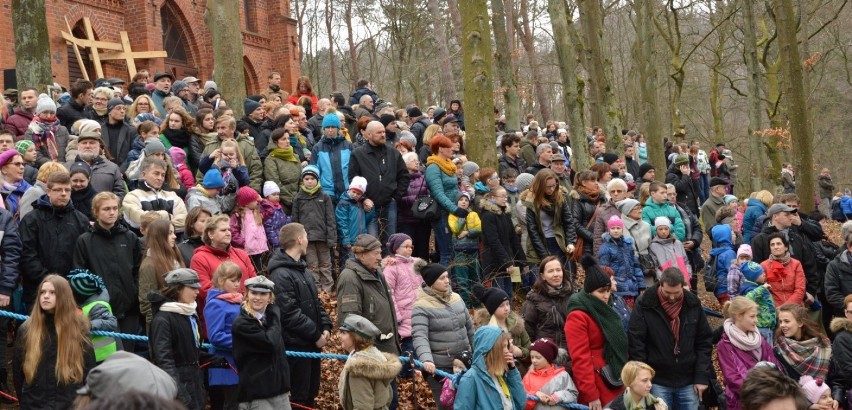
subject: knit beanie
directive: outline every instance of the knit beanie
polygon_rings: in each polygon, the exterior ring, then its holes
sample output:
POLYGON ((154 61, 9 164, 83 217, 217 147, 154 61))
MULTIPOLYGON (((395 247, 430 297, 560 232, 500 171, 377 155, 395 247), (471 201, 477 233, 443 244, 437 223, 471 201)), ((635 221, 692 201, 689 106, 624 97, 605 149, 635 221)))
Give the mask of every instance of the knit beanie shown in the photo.
POLYGON ((351 181, 349 185, 349 189, 353 189, 360 192, 362 195, 365 193, 367 186, 367 181, 364 177, 360 176, 355 176, 351 181))
POLYGON ((738 257, 742 255, 748 255, 749 257, 753 257, 753 253, 752 248, 749 244, 744 244, 740 245, 737 251, 737 257, 738 257))
POLYGON ((91 168, 87 162, 83 161, 78 161, 73 163, 69 169, 69 176, 72 176, 76 174, 81 172, 85 174, 87 178, 91 176, 91 168))
MULTIPOLYGON (((179 147, 173 146, 168 149, 168 153, 172 160, 175 165, 185 164, 186 153, 183 149, 179 147)), ((147 156, 147 151, 146 154, 147 156)))
POLYGON ((586 293, 590 294, 598 289, 611 286, 611 282, 610 278, 601 268, 598 264, 595 258, 589 255, 584 255, 581 259, 581 264, 585 271, 584 290, 586 293))
POLYGON ((206 172, 202 181, 202 187, 209 189, 218 189, 224 187, 225 185, 224 179, 223 179, 219 170, 211 168, 206 172))
POLYGON ((447 268, 437 263, 430 263, 420 268, 418 273, 421 275, 426 285, 431 287, 438 279, 443 273, 447 271, 447 268))
POLYGON ((423 115, 422 112, 419 107, 415 106, 410 106, 407 110, 407 115, 411 118, 415 118, 419 117, 423 115))
POLYGON ((472 363, 472 355, 470 351, 465 350, 458 353, 454 356, 454 360, 458 360, 464 364, 466 368, 470 368, 472 363))
POLYGON ((263 196, 264 198, 268 197, 273 194, 280 193, 280 189, 277 184, 273 181, 265 181, 265 182, 262 188, 263 196))
POLYGON ((630 213, 635 207, 640 205, 639 201, 631 198, 626 198, 626 199, 616 202, 616 206, 619 211, 622 215, 626 215, 630 213))
POLYGON ((746 279, 752 282, 756 282, 759 277, 764 273, 764 271, 760 264, 753 261, 746 261, 741 264, 740 269, 741 272, 746 279))
POLYGON ((311 175, 318 180, 319 180, 319 174, 320 176, 319 169, 314 165, 307 165, 302 169, 301 176, 301 180, 302 178, 303 180, 306 175, 311 175))
POLYGON ((529 348, 530 351, 534 351, 540 354, 549 363, 553 363, 558 353, 558 348, 556 344, 550 339, 546 338, 540 338, 532 342, 529 348))
POLYGON ((387 250, 395 253, 402 245, 406 241, 412 240, 410 236, 406 234, 402 233, 395 233, 389 237, 386 246, 387 250))
POLYGON ((479 165, 472 161, 469 161, 464 163, 463 168, 463 175, 467 177, 471 177, 474 173, 480 169, 479 165))
POLYGON ((87 119, 82 119, 77 121, 76 121, 72 127, 72 130, 76 126, 78 136, 85 137, 98 136, 97 131, 101 129, 100 123, 96 121, 87 119))
POLYGON ((99 294, 101 293, 105 286, 102 278, 84 269, 76 269, 71 271, 67 277, 71 288, 75 295, 78 295, 84 298, 99 294))
POLYGON ((460 191, 456 196, 455 200, 457 204, 458 202, 461 198, 467 198, 467 199, 470 204, 471 200, 471 196, 468 192, 464 191, 460 191))
POLYGON ((340 129, 341 127, 341 123, 339 118, 336 113, 329 113, 324 116, 322 122, 322 129, 330 127, 340 129))
POLYGON ((738 202, 738 198, 736 196, 732 195, 725 195, 723 198, 725 204, 728 205, 734 202, 738 202))
POLYGON ((0 154, 0 168, 4 167, 6 165, 16 156, 20 155, 17 150, 11 149, 1 153, 0 154))
POLYGON ((799 381, 800 385, 808 400, 812 403, 817 403, 824 392, 830 388, 820 377, 815 379, 811 376, 801 376, 799 381))
MULTIPOLYGON (((645 180, 644 176, 651 170, 655 170, 654 166, 647 162, 640 165, 638 173, 637 178, 642 178, 640 179, 645 180)), ((647 181, 645 182, 649 182, 651 181, 647 181)))
POLYGON ((678 155, 675 159, 673 163, 676 166, 685 165, 689 164, 689 159, 687 155, 678 155))
POLYGON ((244 115, 248 116, 252 113, 257 109, 261 107, 261 105, 257 102, 253 100, 246 98, 243 103, 244 109, 244 115))
POLYGON ((15 145, 16 150, 19 154, 23 155, 28 151, 30 147, 34 146, 34 142, 33 141, 24 139, 25 140, 18 141, 15 145))
POLYGON ((157 138, 150 138, 145 141, 145 145, 144 152, 146 156, 150 156, 156 153, 165 153, 166 149, 163 143, 157 138))
POLYGON ((502 303, 509 300, 507 293, 498 287, 491 287, 487 288, 478 283, 475 283, 472 288, 473 295, 484 304, 490 316, 493 315, 495 311, 499 308, 502 303))
POLYGON ((48 111, 56 113, 57 109, 56 103, 46 94, 40 94, 38 97, 36 109, 35 113, 37 115, 43 112, 48 111))
POLYGON ((623 229, 624 228, 624 224, 622 220, 619 216, 615 215, 612 215, 607 222, 607 230, 611 229, 613 227, 619 227, 623 229))
POLYGON ((525 191, 532 183, 534 179, 534 175, 527 173, 520 173, 516 178, 516 186, 519 192, 525 191))
POLYGON ((412 147, 416 147, 417 143, 416 136, 415 138, 414 134, 407 130, 401 130, 399 133, 399 138, 400 142, 405 141, 410 143, 412 147))
POLYGON ((381 122, 384 127, 386 127, 392 122, 396 120, 395 116, 392 114, 384 114, 379 117, 380 124, 381 122))
POLYGON ((113 109, 118 106, 124 106, 125 104, 124 100, 120 98, 111 98, 107 104, 107 112, 109 112, 113 109))
POLYGON ((212 90, 217 90, 218 88, 217 84, 213 81, 211 80, 205 81, 203 89, 205 90, 209 90, 214 89, 212 90))
POLYGON ((238 191, 236 196, 237 206, 240 207, 244 207, 253 202, 255 202, 260 199, 259 195, 255 190, 248 186, 242 186, 238 191))
POLYGON ((178 95, 179 92, 187 88, 188 84, 185 82, 181 80, 176 80, 172 85, 170 90, 174 95, 178 95))
POLYGON ((617 154, 610 152, 608 152, 603 155, 603 162, 604 162, 610 165, 614 164, 619 158, 617 154))
POLYGON ((665 226, 671 228, 671 222, 668 217, 658 217, 654 219, 654 225, 653 223, 654 229, 660 228, 658 227, 665 226))

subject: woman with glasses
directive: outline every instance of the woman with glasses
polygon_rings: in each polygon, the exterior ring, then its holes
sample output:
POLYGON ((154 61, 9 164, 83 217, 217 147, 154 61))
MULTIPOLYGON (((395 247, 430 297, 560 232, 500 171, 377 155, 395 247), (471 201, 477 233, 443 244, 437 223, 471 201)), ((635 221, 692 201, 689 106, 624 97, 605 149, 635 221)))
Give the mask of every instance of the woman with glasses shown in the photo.
POLYGON ((486 193, 480 203, 481 239, 483 245, 481 258, 482 272, 482 280, 494 279, 499 287, 504 290, 511 300, 512 292, 511 274, 523 266, 525 257, 520 242, 519 236, 516 232, 511 217, 511 210, 508 204, 508 198, 507 191, 502 187, 498 187, 486 193))
POLYGON ((92 98, 92 105, 88 106, 84 109, 84 116, 88 119, 94 120, 100 123, 107 123, 107 117, 108 113, 107 104, 114 94, 112 88, 108 87, 99 87, 94 90, 92 98))
POLYGON ((10 213, 14 215, 16 220, 20 220, 19 214, 20 200, 23 195, 32 186, 24 180, 25 164, 22 156, 15 149, 11 149, 0 154, 0 174, 2 174, 2 186, 0 186, 0 191, 4 199, 4 206, 10 213))
POLYGON ((616 205, 617 202, 627 198, 627 184, 621 179, 612 179, 607 183, 606 188, 608 196, 608 200, 600 206, 593 224, 594 250, 597 251, 603 243, 602 234, 607 232, 607 223, 612 216, 620 216, 621 214, 616 205))
POLYGON ((492 190, 501 187, 501 180, 495 169, 490 167, 486 167, 481 169, 480 169, 478 182, 477 180, 474 186, 475 194, 473 202, 471 205, 474 210, 478 212, 479 210, 479 205, 485 195, 492 190))
POLYGON ((148 120, 155 122, 158 126, 162 124, 162 120, 159 116, 159 112, 155 109, 153 101, 149 95, 145 94, 137 97, 126 111, 126 118, 134 127, 138 126, 142 122, 148 120))
POLYGON ((589 170, 578 174, 575 180, 574 188, 569 195, 571 202, 571 213, 578 240, 582 239, 584 244, 583 249, 583 253, 590 256, 595 256, 593 218, 600 212, 599 209, 606 201, 606 196, 599 186, 599 173, 592 170, 589 170))
MULTIPOLYGON (((568 262, 575 249, 579 230, 571 213, 571 207, 568 196, 561 188, 556 174, 549 169, 544 169, 537 173, 528 192, 522 195, 520 199, 526 208, 526 222, 528 237, 528 246, 527 263, 537 264, 547 256, 556 256, 562 262, 564 271, 569 272, 574 270, 569 269, 568 262)), ((569 273, 569 281, 573 284, 573 275, 569 273)), ((591 248, 591 236, 587 242, 591 248)))

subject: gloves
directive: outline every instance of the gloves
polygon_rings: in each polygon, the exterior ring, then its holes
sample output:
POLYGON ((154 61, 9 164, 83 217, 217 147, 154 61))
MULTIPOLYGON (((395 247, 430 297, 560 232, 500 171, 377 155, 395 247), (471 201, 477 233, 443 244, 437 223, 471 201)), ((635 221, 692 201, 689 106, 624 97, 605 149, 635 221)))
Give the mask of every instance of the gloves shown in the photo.
POLYGON ((451 213, 459 218, 466 218, 466 217, 469 213, 469 211, 465 209, 458 207, 457 207, 455 211, 454 211, 451 213))

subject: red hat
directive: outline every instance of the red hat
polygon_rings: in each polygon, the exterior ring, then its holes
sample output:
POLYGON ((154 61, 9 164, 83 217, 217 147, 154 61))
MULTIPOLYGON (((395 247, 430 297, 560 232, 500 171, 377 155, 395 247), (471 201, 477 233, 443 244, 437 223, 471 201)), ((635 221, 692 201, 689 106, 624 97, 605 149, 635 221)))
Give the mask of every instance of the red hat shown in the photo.
POLYGON ((260 198, 259 194, 253 189, 247 186, 239 188, 236 196, 237 206, 240 207, 244 207, 251 203, 259 200, 260 198))
POLYGON ((534 341, 530 346, 529 350, 534 351, 542 355, 548 363, 553 363, 556 357, 558 352, 558 348, 556 344, 551 340, 547 338, 541 338, 534 341))

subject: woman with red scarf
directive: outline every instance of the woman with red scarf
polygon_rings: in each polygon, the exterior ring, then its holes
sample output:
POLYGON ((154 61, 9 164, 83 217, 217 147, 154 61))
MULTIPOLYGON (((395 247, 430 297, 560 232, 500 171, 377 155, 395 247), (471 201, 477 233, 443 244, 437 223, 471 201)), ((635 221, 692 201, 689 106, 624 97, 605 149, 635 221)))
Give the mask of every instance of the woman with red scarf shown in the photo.
POLYGON ((36 114, 25 133, 24 138, 31 141, 35 144, 36 152, 36 157, 35 166, 38 168, 45 163, 49 161, 54 161, 65 162, 66 158, 66 150, 69 140, 69 132, 60 122, 56 116, 57 107, 55 103, 50 97, 45 94, 41 94, 37 101, 36 114))
POLYGON ((806 291, 805 275, 800 261, 790 256, 789 249, 789 242, 782 232, 776 232, 769 236, 770 257, 760 265, 766 273, 766 284, 771 285, 770 292, 777 307, 787 303, 803 304, 806 291))

